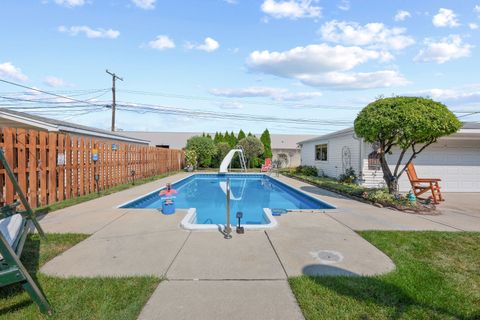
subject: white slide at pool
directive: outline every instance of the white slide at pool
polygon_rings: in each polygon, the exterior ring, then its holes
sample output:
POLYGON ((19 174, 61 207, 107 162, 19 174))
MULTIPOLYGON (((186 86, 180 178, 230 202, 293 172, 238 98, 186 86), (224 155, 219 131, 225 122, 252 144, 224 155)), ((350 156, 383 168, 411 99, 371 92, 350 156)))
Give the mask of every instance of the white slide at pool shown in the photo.
POLYGON ((236 152, 244 153, 243 152, 241 149, 231 149, 222 161, 221 165, 220 166, 219 173, 228 173, 228 168, 236 152))

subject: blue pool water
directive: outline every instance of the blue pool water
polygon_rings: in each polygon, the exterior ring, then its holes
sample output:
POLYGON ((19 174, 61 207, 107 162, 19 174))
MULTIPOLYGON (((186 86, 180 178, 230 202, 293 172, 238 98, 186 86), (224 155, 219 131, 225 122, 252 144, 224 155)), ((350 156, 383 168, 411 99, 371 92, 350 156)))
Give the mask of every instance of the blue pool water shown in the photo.
MULTIPOLYGON (((263 224, 267 222, 262 208, 281 209, 332 209, 330 205, 307 195, 263 174, 195 174, 172 185, 173 189, 177 190, 175 201, 177 208, 196 208, 196 224, 226 224, 226 179, 230 179, 231 193, 230 209, 231 208, 231 224, 236 224, 236 213, 239 211, 243 212, 242 224, 263 224)), ((122 208, 161 208, 161 198, 156 191, 122 206, 122 208)))

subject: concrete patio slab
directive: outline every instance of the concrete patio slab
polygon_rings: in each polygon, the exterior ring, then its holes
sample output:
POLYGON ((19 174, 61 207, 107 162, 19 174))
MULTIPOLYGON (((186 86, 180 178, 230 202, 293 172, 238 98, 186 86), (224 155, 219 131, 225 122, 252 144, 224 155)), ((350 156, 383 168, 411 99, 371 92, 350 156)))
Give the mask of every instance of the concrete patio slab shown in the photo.
POLYGON ((341 224, 324 214, 317 214, 294 212, 290 212, 278 218, 281 228, 266 231, 288 275, 293 276, 308 275, 312 276, 335 275, 374 275, 392 271, 395 267, 390 258, 350 229, 341 224))
POLYGON ((42 272, 48 275, 66 277, 130 276, 141 275, 151 275, 163 277, 174 258, 190 233, 178 230, 152 233, 141 235, 125 235, 106 237, 91 237, 63 253, 50 261, 41 268, 42 272))
POLYGON ((128 210, 108 209, 97 209, 93 206, 85 208, 85 206, 78 208, 76 206, 53 212, 40 218, 40 223, 45 232, 50 233, 75 233, 92 234, 100 230, 123 215, 128 212, 128 210))
POLYGON ((125 213, 124 215, 112 222, 106 227, 100 230, 93 235, 94 238, 117 237, 131 235, 143 235, 165 231, 172 231, 187 232, 180 228, 180 223, 186 214, 188 210, 181 209, 177 209, 175 214, 171 215, 163 215, 160 211, 153 209, 134 209, 125 213))
POLYGON ((296 187, 310 195, 334 205, 338 208, 332 211, 327 211, 327 214, 342 223, 355 230, 427 230, 450 231, 457 231, 459 230, 430 220, 424 219, 419 215, 395 211, 385 208, 380 208, 364 203, 350 199, 338 194, 322 189, 292 178, 282 176, 278 179, 296 187))
POLYGON ((438 206, 439 210, 443 213, 449 213, 447 212, 458 213, 478 217, 480 218, 480 193, 443 193, 445 200, 438 206))
POLYGON ((251 231, 241 235, 234 234, 232 239, 224 239, 222 234, 218 232, 192 232, 188 240, 175 260, 167 273, 167 279, 285 279, 286 276, 276 255, 263 231, 251 231))
POLYGON ((166 319, 193 319, 197 320, 228 319, 234 320, 238 319, 281 320, 287 320, 304 319, 293 295, 286 281, 164 281, 158 287, 140 314, 139 319, 143 320, 166 319))
POLYGON ((478 217, 471 215, 449 211, 444 211, 441 215, 431 216, 425 216, 422 218, 432 221, 456 228, 457 229, 463 231, 480 231, 480 216, 478 217))
POLYGON ((40 223, 46 232, 66 232, 92 234, 98 231, 130 210, 131 209, 117 209, 117 206, 134 199, 161 187, 167 183, 176 181, 187 177, 190 173, 179 173, 158 180, 92 200, 70 207, 52 212, 44 216, 40 217, 40 223))

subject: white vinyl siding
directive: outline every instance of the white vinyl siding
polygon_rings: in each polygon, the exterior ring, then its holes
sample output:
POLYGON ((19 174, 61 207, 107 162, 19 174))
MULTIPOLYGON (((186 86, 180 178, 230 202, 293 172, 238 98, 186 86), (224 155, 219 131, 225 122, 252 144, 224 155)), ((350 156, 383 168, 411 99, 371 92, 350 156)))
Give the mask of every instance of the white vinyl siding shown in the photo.
POLYGON ((316 166, 319 170, 319 173, 328 176, 336 178, 343 173, 342 151, 343 147, 347 147, 350 152, 350 165, 358 175, 359 171, 359 146, 360 142, 353 138, 353 131, 340 136, 332 137, 326 140, 320 140, 305 142, 301 149, 301 161, 302 165, 316 166), (328 144, 328 152, 327 161, 316 160, 316 145, 328 144))

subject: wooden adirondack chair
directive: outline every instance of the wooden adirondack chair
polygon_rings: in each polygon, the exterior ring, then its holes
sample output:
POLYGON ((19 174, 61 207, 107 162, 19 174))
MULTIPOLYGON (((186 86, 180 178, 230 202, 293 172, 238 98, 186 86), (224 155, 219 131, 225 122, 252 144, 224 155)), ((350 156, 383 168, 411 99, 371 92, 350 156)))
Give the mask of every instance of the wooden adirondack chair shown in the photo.
POLYGON ((414 193, 417 198, 424 194, 430 191, 432 195, 432 199, 433 203, 437 204, 441 201, 444 201, 440 189, 439 183, 442 179, 432 178, 418 178, 415 168, 412 162, 407 166, 407 175, 409 179, 414 193))
POLYGON ((42 289, 39 285, 31 276, 20 260, 20 256, 28 234, 34 226, 42 238, 45 238, 44 232, 38 222, 35 215, 17 181, 13 171, 6 160, 2 149, 0 149, 0 167, 3 166, 7 175, 20 199, 20 200, 0 208, 0 288, 6 286, 16 283, 20 283, 27 292, 31 298, 38 306, 41 312, 51 315, 53 311, 42 289), (25 211, 18 211, 17 208, 22 204, 25 211))

